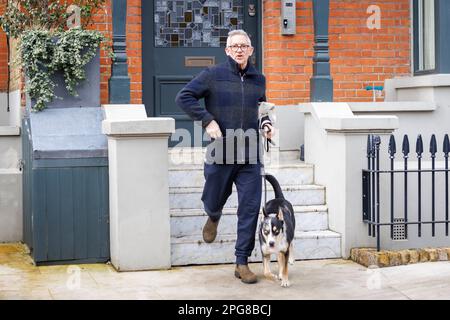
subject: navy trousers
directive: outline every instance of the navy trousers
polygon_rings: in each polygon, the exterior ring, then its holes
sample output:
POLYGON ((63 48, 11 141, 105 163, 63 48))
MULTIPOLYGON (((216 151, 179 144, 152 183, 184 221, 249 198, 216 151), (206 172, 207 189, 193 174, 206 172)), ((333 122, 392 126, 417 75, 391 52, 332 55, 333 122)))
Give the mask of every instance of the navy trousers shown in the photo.
POLYGON ((255 245, 255 237, 261 201, 262 185, 261 164, 204 164, 204 175, 206 180, 203 192, 202 199, 206 213, 214 222, 220 219, 224 205, 232 192, 232 185, 235 183, 238 195, 238 206, 237 215, 238 219, 237 234, 237 240, 235 248, 236 264, 247 264, 247 261, 253 250, 255 245))

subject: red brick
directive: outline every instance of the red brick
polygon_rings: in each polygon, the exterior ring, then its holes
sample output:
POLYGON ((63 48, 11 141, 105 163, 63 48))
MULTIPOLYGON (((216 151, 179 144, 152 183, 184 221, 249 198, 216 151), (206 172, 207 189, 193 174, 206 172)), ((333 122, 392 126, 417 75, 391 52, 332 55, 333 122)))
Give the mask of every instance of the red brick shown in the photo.
MULTIPOLYGON (((408 0, 395 1, 391 0, 381 0, 376 4, 381 7, 382 13, 381 30, 369 30, 365 24, 369 16, 366 12, 369 5, 374 4, 368 0, 354 1, 330 0, 330 50, 332 74, 334 81, 334 96, 336 101, 368 101, 372 100, 372 95, 363 89, 367 84, 374 82, 382 84, 386 78, 409 74, 410 63, 410 8, 408 0)), ((301 17, 298 21, 297 34, 292 37, 284 37, 280 35, 279 26, 279 1, 273 1, 265 0, 264 5, 264 21, 268 22, 264 29, 264 48, 265 66, 264 71, 268 80, 267 87, 268 97, 278 103, 286 104, 297 103, 309 100, 309 81, 312 72, 313 40, 312 16, 311 3, 297 1, 297 17, 301 17), (280 85, 282 81, 289 82, 293 89, 280 90, 280 85), (288 64, 283 64, 286 57, 288 64)))

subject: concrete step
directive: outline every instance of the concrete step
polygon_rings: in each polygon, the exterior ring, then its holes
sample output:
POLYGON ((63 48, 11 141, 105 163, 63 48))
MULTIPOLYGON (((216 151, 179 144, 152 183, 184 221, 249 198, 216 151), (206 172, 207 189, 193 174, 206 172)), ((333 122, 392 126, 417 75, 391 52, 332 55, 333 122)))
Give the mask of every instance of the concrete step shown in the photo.
MULTIPOLYGON (((281 185, 306 185, 314 183, 314 169, 313 165, 306 164, 299 161, 290 163, 286 162, 266 167, 266 172, 275 176, 281 185)), ((205 181, 203 169, 203 164, 199 165, 180 165, 169 169, 169 187, 202 187, 205 181)))
MULTIPOLYGON (((179 209, 171 211, 171 236, 177 238, 188 236, 202 236, 202 230, 207 218, 206 213, 200 209, 179 209)), ((322 231, 328 229, 328 223, 327 206, 296 206, 294 208, 296 219, 296 230, 301 231, 322 231)), ((218 229, 218 234, 232 234, 236 233, 237 221, 236 209, 231 209, 229 208, 224 210, 218 229)))
MULTIPOLYGON (((210 244, 204 243, 201 237, 193 236, 178 238, 172 238, 171 253, 173 266, 184 265, 235 263, 235 258, 234 254, 235 248, 236 235, 232 234, 219 234, 214 242, 210 244)), ((341 237, 338 233, 328 230, 324 231, 308 232, 297 231, 295 236, 294 245, 294 258, 297 260, 341 258, 340 245, 341 237)), ((249 260, 252 262, 261 261, 261 253, 259 247, 259 240, 256 238, 255 248, 249 260)))
MULTIPOLYGON (((177 147, 175 148, 170 148, 168 153, 169 157, 169 163, 170 167, 176 167, 180 165, 199 165, 203 164, 206 152, 206 148, 177 147)), ((292 161, 299 161, 300 157, 300 150, 286 151, 281 151, 277 148, 271 148, 270 152, 265 154, 264 157, 266 159, 265 163, 270 164, 281 162, 292 161)))
MULTIPOLYGON (((318 205, 325 205, 325 189, 323 186, 313 185, 295 185, 291 186, 281 186, 285 197, 291 202, 293 206, 318 205)), ((203 187, 193 187, 189 188, 170 188, 169 194, 170 208, 173 209, 203 209, 203 204, 201 200, 203 189, 203 187)), ((233 191, 224 208, 237 208, 237 193, 234 186, 233 191)), ((268 186, 267 199, 273 199, 274 195, 269 185, 268 186)), ((264 202, 264 196, 262 200, 264 202)))

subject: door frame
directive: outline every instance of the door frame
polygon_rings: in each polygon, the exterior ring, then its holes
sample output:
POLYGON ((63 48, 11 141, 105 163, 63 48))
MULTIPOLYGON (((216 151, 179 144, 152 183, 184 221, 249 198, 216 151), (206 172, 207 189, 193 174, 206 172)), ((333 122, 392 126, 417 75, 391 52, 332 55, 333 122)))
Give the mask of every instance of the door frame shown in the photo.
MULTIPOLYGON (((153 69, 154 41, 153 42, 154 28, 153 1, 143 0, 141 1, 142 29, 142 79, 143 103, 147 112, 148 117, 155 117, 155 100, 154 91, 155 85, 153 69), (145 18, 151 16, 151 19, 145 18)), ((256 58, 259 62, 257 68, 261 73, 263 66, 262 27, 263 0, 244 0, 244 8, 247 8, 249 4, 256 3, 257 5, 257 31, 258 35, 256 41, 256 58)), ((245 11, 243 15, 247 14, 245 11)))

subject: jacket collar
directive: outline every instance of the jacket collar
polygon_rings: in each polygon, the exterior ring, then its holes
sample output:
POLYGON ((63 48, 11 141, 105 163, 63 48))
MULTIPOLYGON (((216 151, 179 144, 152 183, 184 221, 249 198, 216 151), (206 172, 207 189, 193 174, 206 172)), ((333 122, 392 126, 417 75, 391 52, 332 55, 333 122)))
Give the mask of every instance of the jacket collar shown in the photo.
MULTIPOLYGON (((240 74, 240 67, 239 65, 232 57, 228 56, 227 57, 228 67, 233 73, 240 74)), ((248 61, 247 66, 245 72, 246 75, 249 75, 258 74, 258 73, 255 67, 248 61)))

